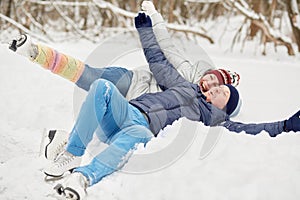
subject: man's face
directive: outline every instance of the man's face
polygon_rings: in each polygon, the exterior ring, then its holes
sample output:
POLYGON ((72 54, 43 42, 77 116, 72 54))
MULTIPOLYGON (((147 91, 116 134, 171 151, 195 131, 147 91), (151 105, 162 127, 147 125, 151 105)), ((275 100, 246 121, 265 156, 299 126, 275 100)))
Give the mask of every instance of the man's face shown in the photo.
POLYGON ((204 92, 206 92, 213 87, 215 87, 219 86, 219 82, 217 76, 213 74, 208 74, 204 75, 200 80, 200 83, 199 83, 201 91, 204 92))
POLYGON ((222 86, 213 87, 203 94, 205 95, 207 99, 206 101, 209 102, 215 106, 220 109, 223 109, 226 105, 228 101, 230 96, 230 92, 229 88, 225 85, 220 85, 222 86))

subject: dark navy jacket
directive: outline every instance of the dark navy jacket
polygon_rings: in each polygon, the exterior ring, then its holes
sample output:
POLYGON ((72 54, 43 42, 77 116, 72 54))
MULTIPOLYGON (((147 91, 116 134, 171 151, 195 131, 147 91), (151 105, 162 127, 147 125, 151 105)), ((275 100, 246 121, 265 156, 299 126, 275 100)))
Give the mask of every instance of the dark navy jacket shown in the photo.
POLYGON ((186 81, 166 58, 160 48, 157 42, 154 34, 152 28, 140 28, 138 30, 145 56, 149 65, 150 69, 163 92, 151 93, 144 94, 137 98, 130 101, 130 103, 136 107, 142 112, 146 114, 149 120, 150 128, 155 136, 159 133, 159 131, 179 118, 184 117, 194 121, 200 121, 209 126, 221 125, 232 131, 237 132, 245 131, 247 133, 256 135, 263 130, 266 130, 271 136, 275 136, 283 131, 283 122, 255 124, 246 124, 230 121, 229 117, 225 112, 206 102, 206 97, 202 94, 198 85, 186 81))

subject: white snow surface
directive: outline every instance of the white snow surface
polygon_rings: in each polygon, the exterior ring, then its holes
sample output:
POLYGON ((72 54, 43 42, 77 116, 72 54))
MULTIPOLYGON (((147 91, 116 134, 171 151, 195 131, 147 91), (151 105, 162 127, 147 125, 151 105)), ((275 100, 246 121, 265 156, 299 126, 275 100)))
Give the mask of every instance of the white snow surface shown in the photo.
MULTIPOLYGON (((296 200, 300 198, 300 132, 283 133, 275 138, 270 138, 266 132, 253 136, 243 133, 237 134, 224 129, 220 138, 212 152, 204 159, 199 159, 199 152, 209 129, 199 122, 199 133, 188 150, 172 165, 152 173, 138 174, 131 174, 119 172, 105 178, 101 182, 87 189, 89 200, 103 199, 108 200, 136 200, 140 199, 155 200, 180 200, 184 199, 195 200, 203 199, 208 200, 220 199, 225 200, 251 199, 260 200, 279 200, 283 199, 296 200)), ((27 199, 55 199, 52 195, 55 183, 45 183, 43 169, 47 162, 43 155, 43 139, 47 129, 62 129, 70 131, 74 122, 73 113, 73 96, 74 88, 73 84, 32 63, 28 60, 8 50, 5 46, 1 44, 0 53, 1 57, 0 78, 1 83, 0 90, 1 101, 0 130, 1 139, 0 152, 0 199, 6 200, 27 199)), ((270 50, 268 56, 261 56, 255 44, 242 54, 236 49, 232 52, 227 52, 228 45, 219 43, 212 46, 201 40, 202 49, 206 51, 217 67, 228 68, 241 74, 241 81, 238 87, 243 100, 241 114, 233 120, 244 122, 267 122, 284 120, 300 109, 300 96, 299 92, 300 84, 300 56, 291 57, 287 56, 284 48, 280 48, 276 54, 270 50)), ((80 59, 84 61, 97 45, 81 40, 49 45, 60 51, 80 59)), ((166 143, 171 142, 178 127, 176 123, 168 128, 160 136, 149 143, 149 151, 158 149, 166 143)), ((193 52, 193 45, 189 46, 189 42, 182 42, 186 49, 193 52)), ((142 150, 148 152, 147 148, 142 150)))

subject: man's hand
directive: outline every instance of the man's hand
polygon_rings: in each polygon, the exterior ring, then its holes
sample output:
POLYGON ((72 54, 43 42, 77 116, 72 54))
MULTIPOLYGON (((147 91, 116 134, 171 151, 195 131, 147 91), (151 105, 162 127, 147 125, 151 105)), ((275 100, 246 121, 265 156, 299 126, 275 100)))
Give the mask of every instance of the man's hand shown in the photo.
POLYGON ((300 131, 300 109, 297 113, 292 116, 287 120, 285 120, 284 125, 284 129, 286 132, 293 131, 295 132, 300 131))
POLYGON ((137 17, 135 17, 135 27, 138 28, 147 28, 152 27, 152 24, 151 20, 149 16, 145 16, 147 15, 144 13, 139 13, 137 17))
POLYGON ((154 5, 151 1, 143 1, 141 5, 142 10, 145 11, 148 16, 150 16, 155 13, 157 13, 157 12, 154 5))

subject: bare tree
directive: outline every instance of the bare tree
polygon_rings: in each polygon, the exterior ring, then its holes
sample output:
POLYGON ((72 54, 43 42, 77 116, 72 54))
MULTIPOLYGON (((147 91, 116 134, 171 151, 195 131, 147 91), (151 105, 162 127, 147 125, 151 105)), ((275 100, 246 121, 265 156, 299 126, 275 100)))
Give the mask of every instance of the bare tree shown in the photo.
MULTIPOLYGON (((280 30, 277 30, 273 28, 266 17, 260 12, 255 12, 249 5, 246 1, 242 0, 237 1, 235 0, 225 0, 224 2, 230 6, 235 8, 236 9, 249 20, 251 20, 252 27, 250 28, 256 28, 255 32, 259 30, 261 31, 262 35, 262 36, 261 40, 264 45, 265 46, 267 42, 272 42, 276 45, 282 45, 286 47, 289 55, 295 55, 295 53, 292 46, 292 42, 291 39, 281 33, 280 30)), ((263 3, 262 5, 256 5, 256 10, 261 10, 265 11, 267 9, 263 8, 262 7, 263 3)), ((264 48, 262 52, 264 54, 266 54, 266 49, 264 48)), ((251 35, 252 34, 256 34, 252 31, 251 35)))
MULTIPOLYGON (((134 31, 133 19, 140 8, 141 0, 125 0, 123 1, 115 0, 9 0, 0 0, 0 30, 5 30, 0 32, 0 37, 5 32, 14 31, 26 32, 44 39, 58 41, 67 38, 85 38, 95 42, 101 39, 99 36, 105 37, 117 32, 130 31, 134 31)), ((265 46, 269 43, 273 43, 275 48, 279 45, 285 46, 289 55, 295 55, 292 44, 296 44, 300 52, 300 31, 299 0, 270 0, 266 1, 256 0, 152 0, 156 8, 163 16, 167 23, 167 26, 171 32, 179 32, 183 33, 187 36, 201 37, 208 40, 210 43, 214 43, 214 39, 208 34, 201 24, 208 20, 213 21, 219 17, 238 16, 243 15, 245 18, 244 22, 237 31, 231 46, 233 46, 243 38, 243 44, 247 44, 246 41, 250 39, 255 40, 259 39, 263 46, 262 54, 267 54, 265 46), (282 23, 287 15, 291 26, 291 35, 284 35, 282 31, 282 23), (248 29, 248 34, 242 33, 243 29, 248 29)))
POLYGON ((295 40, 298 46, 298 52, 300 52, 300 22, 299 11, 298 7, 297 2, 296 0, 286 0, 288 15, 289 13, 289 19, 292 29, 294 37, 295 40))
MULTIPOLYGON (((57 1, 51 0, 47 1, 33 0, 24 0, 12 5, 12 1, 3 1, 6 5, 1 13, 7 13, 4 15, 0 15, 0 18, 9 25, 15 27, 22 27, 19 32, 29 32, 29 30, 37 31, 41 34, 45 35, 49 40, 54 40, 56 39, 49 34, 49 29, 55 31, 71 34, 94 41, 98 39, 100 32, 112 30, 113 31, 121 31, 134 30, 132 23, 137 11, 140 9, 137 1, 133 0, 120 1, 112 0, 103 1, 105 0, 71 0, 57 1), (17 10, 17 14, 13 14, 7 10, 17 10), (13 23, 4 16, 6 16, 11 19, 15 19, 14 23, 13 23)), ((179 26, 174 27, 172 24, 168 24, 171 30, 197 35, 205 38, 212 42, 214 41, 202 31, 204 30, 197 30, 191 27, 186 26, 181 22, 179 26)), ((164 0, 167 1, 175 7, 175 0, 164 0)), ((176 15, 177 21, 180 17, 176 15)), ((160 7, 165 10, 166 7, 160 7)))

